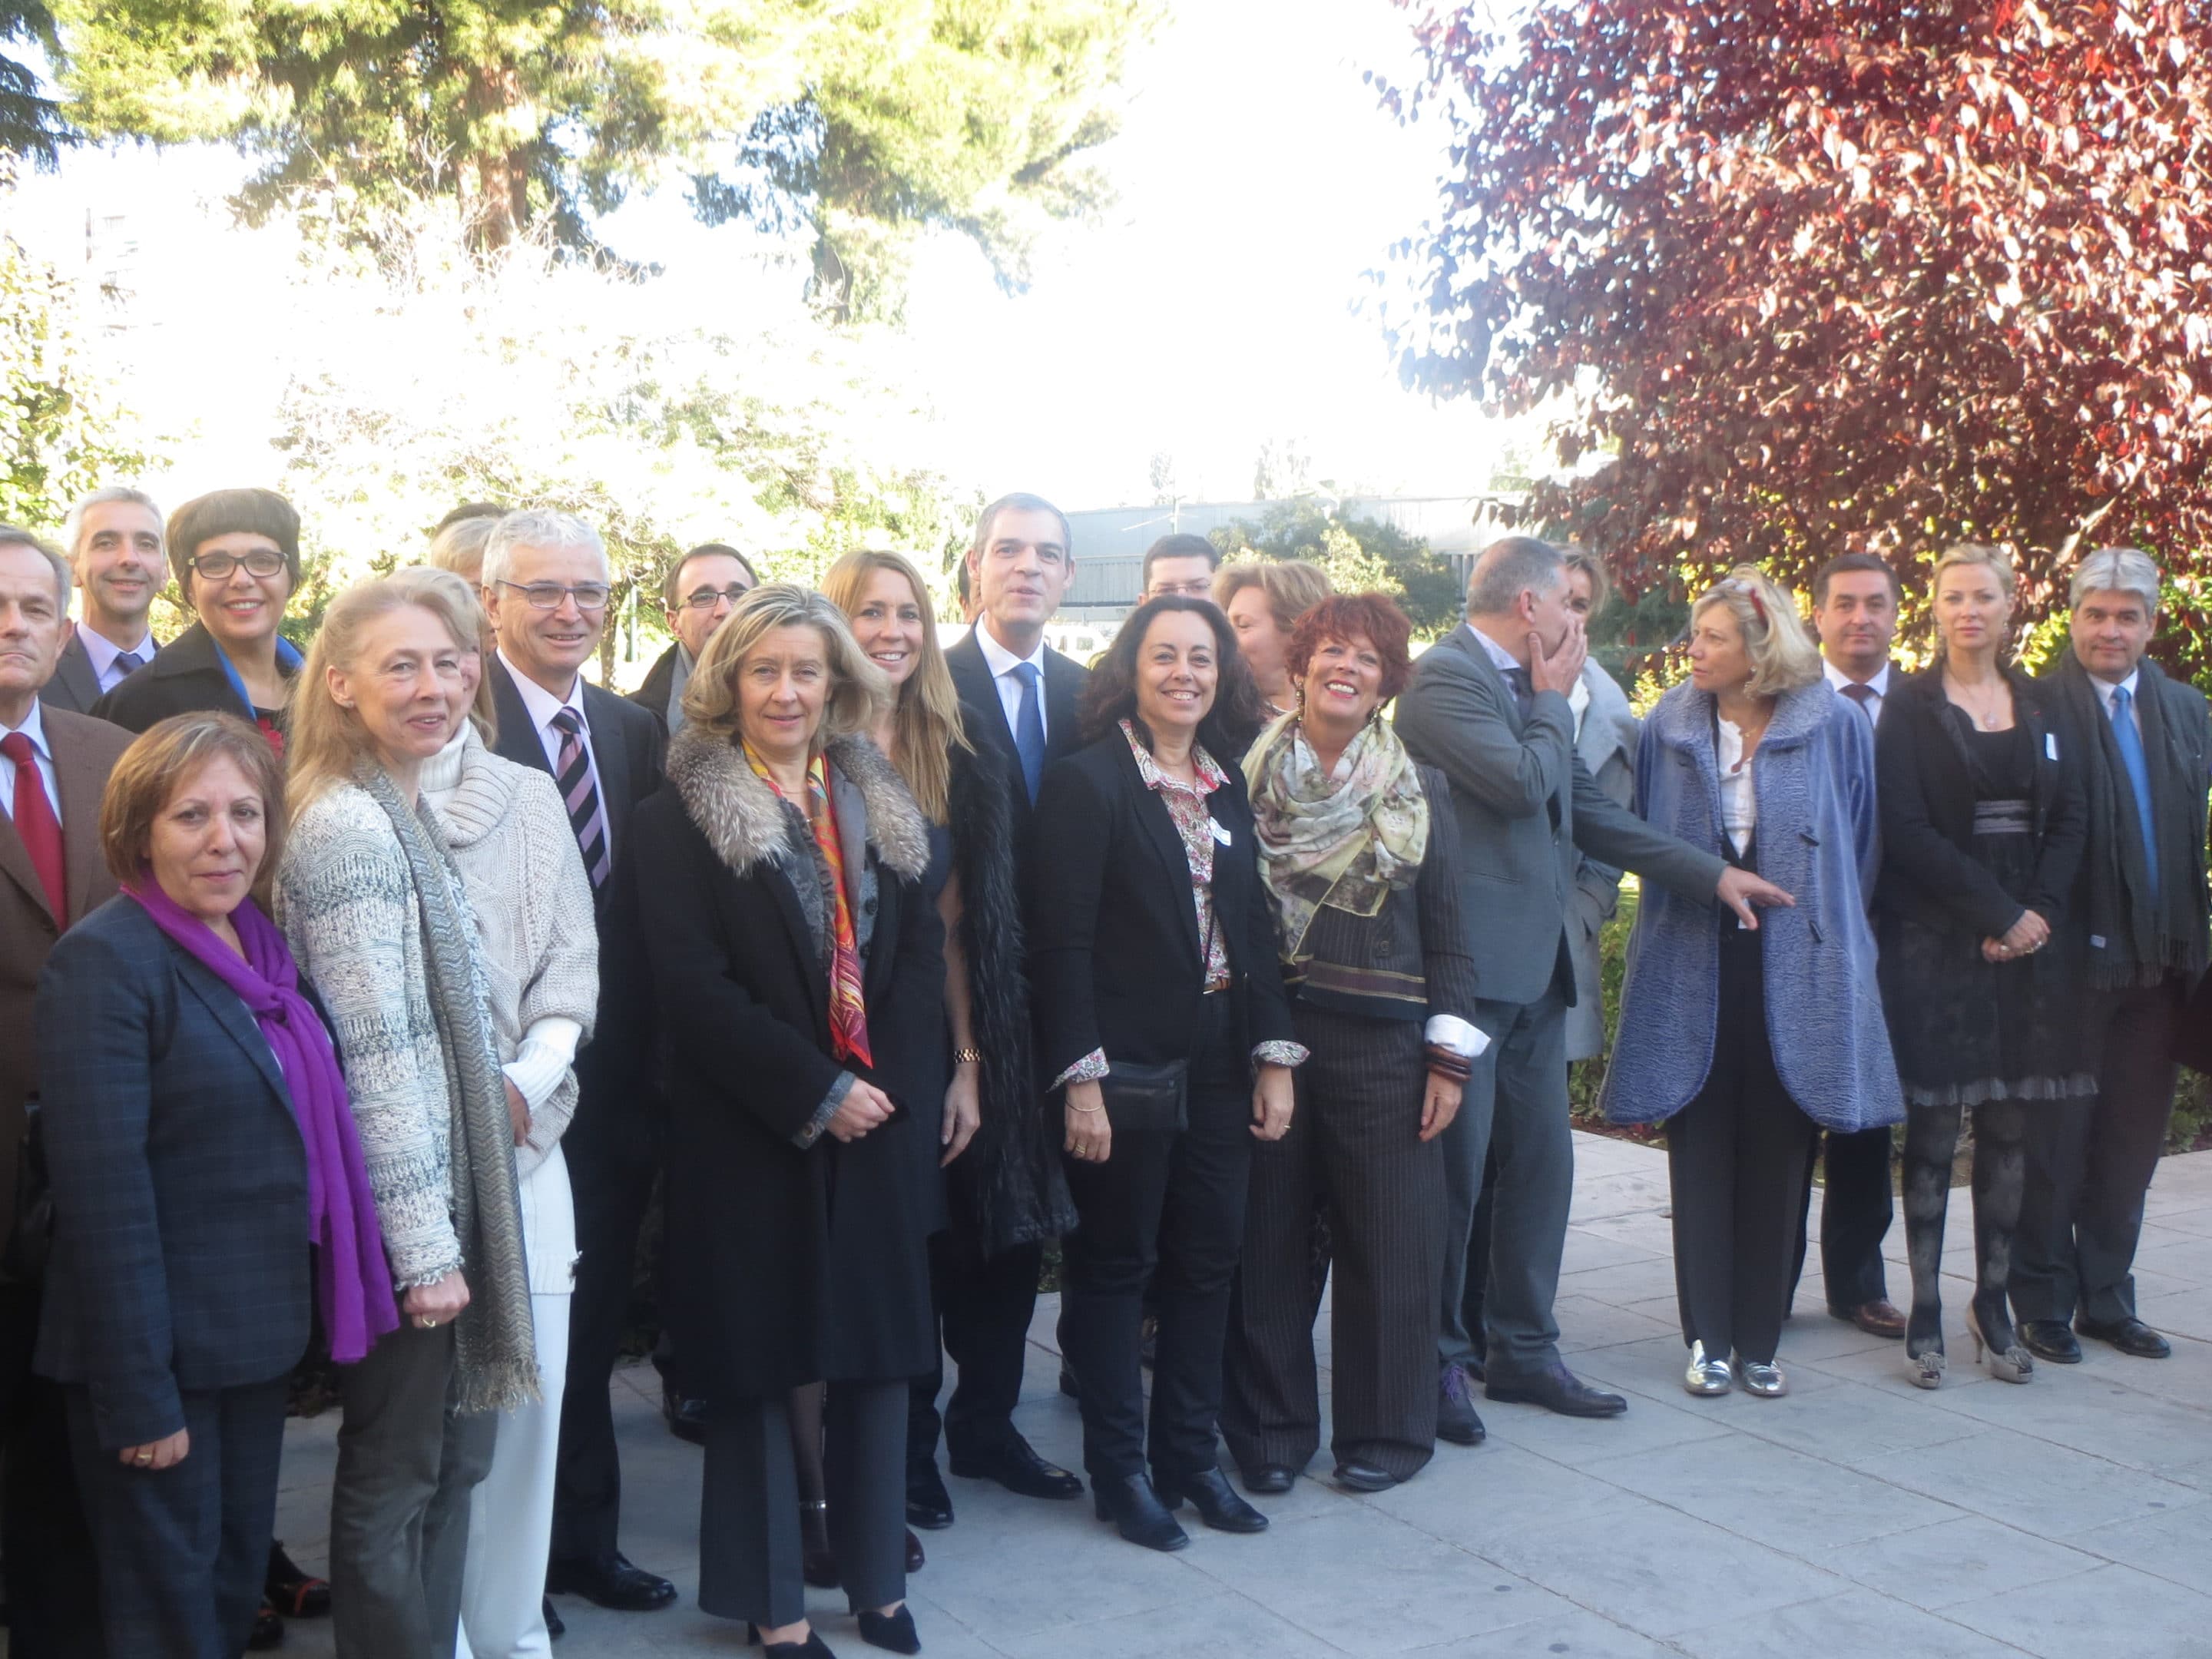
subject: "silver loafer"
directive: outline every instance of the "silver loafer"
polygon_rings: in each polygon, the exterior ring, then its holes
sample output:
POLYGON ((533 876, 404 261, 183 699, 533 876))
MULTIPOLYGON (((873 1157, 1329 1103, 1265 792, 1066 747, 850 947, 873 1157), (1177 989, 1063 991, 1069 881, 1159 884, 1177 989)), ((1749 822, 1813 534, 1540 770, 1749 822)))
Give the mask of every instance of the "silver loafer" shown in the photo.
POLYGON ((1684 1386, 1686 1392, 1695 1396, 1713 1396, 1729 1393, 1733 1381, 1730 1365, 1726 1359, 1710 1358, 1700 1341, 1694 1341, 1691 1347, 1689 1362, 1684 1377, 1684 1386))
POLYGON ((1737 1368, 1742 1385, 1748 1393, 1765 1397, 1780 1397, 1789 1391, 1785 1375, 1778 1363, 1746 1361, 1738 1358, 1737 1368))

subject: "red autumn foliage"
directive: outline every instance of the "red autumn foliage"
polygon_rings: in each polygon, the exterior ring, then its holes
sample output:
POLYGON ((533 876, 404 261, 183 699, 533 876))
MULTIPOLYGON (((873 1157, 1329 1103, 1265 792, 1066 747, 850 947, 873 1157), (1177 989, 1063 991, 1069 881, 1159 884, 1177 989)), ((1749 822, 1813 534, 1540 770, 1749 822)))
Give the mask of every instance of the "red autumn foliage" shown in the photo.
POLYGON ((1796 580, 1831 554, 1863 548, 1907 562, 1960 538, 2012 546, 2040 604, 2078 552, 2118 541, 2151 548, 2176 572, 2205 572, 2212 528, 2212 0, 1531 0, 1503 34, 1484 26, 1503 6, 1405 0, 1427 68, 1414 84, 1382 88, 1389 109, 1449 119, 1456 138, 1438 219, 1396 250, 1415 276, 1416 309, 1391 321, 1408 383, 1519 412, 1567 399, 1554 434, 1563 461, 1614 451, 1613 463, 1571 485, 1539 489, 1531 516, 1607 554, 1634 587, 1752 558, 1796 580))

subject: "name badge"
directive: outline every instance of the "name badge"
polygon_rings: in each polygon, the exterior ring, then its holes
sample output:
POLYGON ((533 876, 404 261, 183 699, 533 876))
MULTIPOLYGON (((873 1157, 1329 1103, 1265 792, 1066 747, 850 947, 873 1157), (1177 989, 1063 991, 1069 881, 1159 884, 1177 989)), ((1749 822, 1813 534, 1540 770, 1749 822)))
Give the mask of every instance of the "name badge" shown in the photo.
POLYGON ((1214 840, 1221 846, 1226 847, 1231 844, 1231 834, 1230 830, 1217 821, 1210 821, 1210 828, 1214 840))

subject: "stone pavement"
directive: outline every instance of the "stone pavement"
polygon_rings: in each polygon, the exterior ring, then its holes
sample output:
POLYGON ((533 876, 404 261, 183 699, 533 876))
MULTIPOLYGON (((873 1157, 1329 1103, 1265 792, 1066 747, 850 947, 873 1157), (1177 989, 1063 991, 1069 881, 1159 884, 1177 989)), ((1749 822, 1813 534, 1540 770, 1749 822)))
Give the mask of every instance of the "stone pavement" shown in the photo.
MULTIPOLYGON (((1624 1419, 1590 1424, 1485 1402, 1489 1442, 1473 1450, 1443 1445, 1428 1471, 1395 1492, 1363 1498, 1330 1487, 1327 1449, 1291 1495, 1261 1501, 1275 1524, 1258 1538, 1224 1537, 1195 1525, 1188 1550, 1163 1557, 1121 1543, 1079 1503, 1042 1504, 952 1480, 957 1524, 925 1539, 930 1562, 911 1585, 916 1619, 930 1659, 1230 1659, 1419 1653, 1425 1659, 1782 1656, 1944 1659, 2026 1654, 2066 1659, 2212 1659, 2212 1153, 2167 1159, 2153 1189, 2138 1269, 2141 1314, 2176 1340, 2171 1361, 2131 1360, 2094 1342, 2080 1367, 2041 1366, 2028 1387, 1996 1382, 1974 1368, 1960 1314, 1972 1282, 1966 1192, 1956 1193, 1945 1267, 1950 1379, 1932 1395, 1902 1380, 1899 1344, 1872 1339, 1826 1316, 1814 1270, 1781 1349, 1793 1390, 1784 1400, 1689 1398, 1678 1385, 1685 1356, 1675 1323, 1663 1154, 1619 1141, 1578 1135, 1580 1170, 1558 1314, 1571 1365, 1633 1400, 1624 1419)), ((661 1429, 653 1371, 640 1367, 615 1383, 627 1481, 623 1546, 635 1560, 677 1580, 683 1600, 662 1613, 618 1616, 567 1598, 562 1656, 742 1655, 743 1630, 699 1613, 694 1602, 699 1454, 661 1429)), ((322 1565, 335 1421, 328 1417, 291 1425, 279 1530, 303 1563, 322 1565)), ((1051 1298, 1039 1308, 1021 1426, 1047 1456, 1079 1464, 1075 1410, 1056 1394, 1051 1298)), ((866 1653, 836 1592, 812 1593, 820 1631, 843 1659, 866 1653)), ((327 1623, 298 1621, 283 1650, 301 1656, 330 1653, 327 1623)), ((1892 1291, 1905 1299, 1901 1237, 1893 1231, 1892 1291)))

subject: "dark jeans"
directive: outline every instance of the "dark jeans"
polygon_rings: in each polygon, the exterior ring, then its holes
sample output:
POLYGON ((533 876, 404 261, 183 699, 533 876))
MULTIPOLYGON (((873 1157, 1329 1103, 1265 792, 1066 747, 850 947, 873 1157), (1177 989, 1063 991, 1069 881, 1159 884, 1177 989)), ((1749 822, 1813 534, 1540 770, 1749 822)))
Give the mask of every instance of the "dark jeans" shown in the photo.
MULTIPOLYGON (((1042 1244, 1025 1245, 988 1257, 957 1219, 952 1229, 931 1238, 931 1286, 945 1346, 957 1369, 957 1381, 941 1419, 945 1440, 953 1457, 992 1450, 1012 1433, 1012 1415, 1019 1401, 1042 1256, 1042 1244)), ((934 1367, 912 1384, 907 1434, 908 1465, 918 1467, 933 1462, 941 1421, 936 1403, 945 1377, 942 1353, 934 1367)))
POLYGON ((2093 993, 2087 995, 2085 1048, 2098 1069, 2099 1095, 2092 1099, 2039 1103, 2027 1121, 2024 1198, 2009 1279, 2010 1299, 2017 1318, 2070 1320, 2076 1313, 2100 1324, 2124 1321, 2136 1313, 2131 1268, 2143 1220, 2145 1196, 2160 1155, 2172 1112, 2178 1069, 2172 1055, 2188 987, 2172 975, 2156 987, 2093 993))
POLYGON ((117 1449, 97 1443, 88 1393, 80 1386, 67 1389, 70 1444, 100 1560, 100 1602, 109 1651, 143 1659, 234 1659, 242 1651, 261 1601, 275 1515, 289 1380, 283 1378, 230 1389, 185 1392, 181 1395, 190 1450, 185 1459, 160 1472, 123 1465, 117 1449))
POLYGON ((1802 1229, 1802 1178, 1815 1127, 1791 1100, 1776 1070, 1768 1035, 1760 934, 1735 927, 1729 916, 1720 943, 1718 1012, 1711 1067, 1700 1093, 1667 1125, 1680 1322, 1685 1343, 1703 1342, 1708 1358, 1766 1363, 1773 1360, 1791 1285, 1792 1243, 1802 1229))
POLYGON ((1189 1065, 1188 1129, 1116 1132, 1104 1163, 1066 1162, 1079 1225, 1064 1243, 1060 1344, 1080 1387, 1085 1465, 1095 1484, 1145 1472, 1169 1479, 1214 1468, 1230 1291, 1243 1233, 1251 1150, 1249 1063, 1231 1042, 1226 996, 1204 999, 1205 1030, 1189 1065), (1146 1280, 1152 1280, 1158 1324, 1148 1440, 1139 1350, 1146 1280))
POLYGON ((490 1468, 499 1419, 495 1412, 460 1415, 452 1409, 455 1341, 452 1325, 422 1330, 403 1317, 400 1328, 381 1338, 362 1361, 343 1371, 343 1405, 331 1502, 331 1571, 335 1644, 339 1659, 451 1659, 456 1645, 469 1528, 471 1492, 490 1468))
POLYGON ((106 1650, 100 1618, 101 1595, 93 1538, 82 1503, 71 1452, 65 1396, 61 1386, 30 1370, 41 1308, 37 1287, 0 1284, 0 1437, 4 1437, 5 1485, 0 1494, 0 1548, 4 1548, 9 1659, 102 1659, 106 1650))
MULTIPOLYGON (((767 1401, 714 1401, 708 1420, 702 1495, 700 1606, 708 1613, 767 1626, 789 1626, 805 1617, 799 1491, 788 1401, 781 1396, 767 1401)), ((829 1383, 823 1413, 826 1515, 830 1542, 849 1604, 856 1609, 879 1609, 905 1598, 903 1482, 908 1383, 899 1381, 829 1383)))

